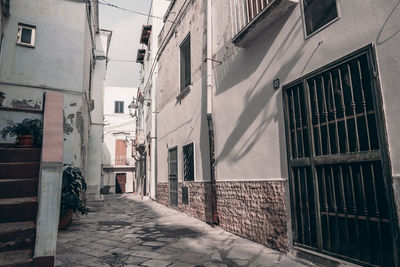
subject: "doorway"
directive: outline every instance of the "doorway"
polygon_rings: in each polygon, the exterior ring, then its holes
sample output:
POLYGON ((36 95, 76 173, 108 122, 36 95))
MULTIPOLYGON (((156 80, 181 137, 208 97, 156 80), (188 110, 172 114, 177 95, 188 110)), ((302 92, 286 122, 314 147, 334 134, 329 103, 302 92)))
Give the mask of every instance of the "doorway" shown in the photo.
POLYGON ((126 193, 126 173, 116 173, 116 194, 119 194, 126 193))
POLYGON ((384 126, 380 117, 382 113, 379 88, 374 78, 376 73, 372 45, 295 81, 283 88, 286 133, 288 154, 289 177, 294 245, 326 254, 367 266, 397 266, 397 260, 394 236, 396 230, 393 205, 393 200, 390 194, 390 176, 386 166, 386 143, 381 130, 384 126))
POLYGON ((177 147, 170 149, 169 150, 168 158, 169 166, 168 170, 169 174, 169 204, 172 206, 178 206, 178 177, 177 172, 178 168, 177 151, 177 147))

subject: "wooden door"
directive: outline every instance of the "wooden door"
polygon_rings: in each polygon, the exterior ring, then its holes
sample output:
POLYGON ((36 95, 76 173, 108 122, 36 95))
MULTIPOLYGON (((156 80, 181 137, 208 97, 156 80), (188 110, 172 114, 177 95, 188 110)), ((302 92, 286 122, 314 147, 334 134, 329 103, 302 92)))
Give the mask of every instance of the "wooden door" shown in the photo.
POLYGON ((126 191, 126 173, 117 173, 116 176, 116 193, 118 194, 127 192, 126 191))
POLYGON ((115 165, 125 165, 127 157, 126 158, 127 153, 127 149, 124 140, 116 140, 115 148, 115 165))

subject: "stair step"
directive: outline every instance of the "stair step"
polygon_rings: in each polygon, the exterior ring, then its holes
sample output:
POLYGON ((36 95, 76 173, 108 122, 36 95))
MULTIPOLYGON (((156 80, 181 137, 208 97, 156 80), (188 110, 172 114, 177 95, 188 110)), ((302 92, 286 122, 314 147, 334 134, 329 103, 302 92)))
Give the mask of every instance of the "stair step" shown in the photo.
POLYGON ((0 199, 0 223, 10 222, 25 221, 35 220, 37 211, 37 197, 25 197, 23 198, 8 198, 0 199))
POLYGON ((0 252, 0 266, 13 267, 23 267, 32 266, 32 250, 16 250, 14 251, 0 252))
POLYGON ((39 175, 40 162, 16 162, 14 163, 0 163, 0 179, 9 179, 16 178, 14 179, 23 178, 27 178, 38 177, 39 175))
POLYGON ((8 251, 12 250, 25 249, 33 248, 35 239, 35 225, 34 221, 28 221, 24 222, 0 223, 0 252, 8 251))
POLYGON ((24 179, 0 179, 0 198, 9 198, 28 197, 37 196, 38 192, 38 178, 28 178, 24 179))
POLYGON ((41 149, 39 148, 0 148, 0 163, 21 162, 40 162, 41 153, 41 149))

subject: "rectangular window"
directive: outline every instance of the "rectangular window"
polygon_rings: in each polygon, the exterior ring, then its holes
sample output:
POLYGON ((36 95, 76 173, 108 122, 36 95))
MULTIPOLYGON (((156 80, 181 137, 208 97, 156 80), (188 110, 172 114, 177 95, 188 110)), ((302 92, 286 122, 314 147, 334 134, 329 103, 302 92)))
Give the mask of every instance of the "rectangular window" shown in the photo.
POLYGON ((22 46, 33 47, 35 46, 35 33, 36 27, 34 26, 22 24, 19 24, 18 27, 18 33, 17 40, 17 44, 22 46))
POLYGON ((115 111, 113 112, 118 113, 124 113, 124 101, 115 101, 115 111))
POLYGON ((336 0, 303 0, 304 16, 306 30, 307 36, 310 35, 323 27, 327 24, 332 21, 338 17, 338 12, 336 0))
POLYGON ((185 39, 180 46, 180 73, 181 87, 181 91, 182 91, 188 87, 191 83, 191 62, 190 41, 190 33, 185 39))
POLYGON ((194 155, 193 148, 193 143, 192 143, 185 146, 183 146, 183 157, 184 177, 184 181, 194 181, 194 158, 193 153, 194 155))

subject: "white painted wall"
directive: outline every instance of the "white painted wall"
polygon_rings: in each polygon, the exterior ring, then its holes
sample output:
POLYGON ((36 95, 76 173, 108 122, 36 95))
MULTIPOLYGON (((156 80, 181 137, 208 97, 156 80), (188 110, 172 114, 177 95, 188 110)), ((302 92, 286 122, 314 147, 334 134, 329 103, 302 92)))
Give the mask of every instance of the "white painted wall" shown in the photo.
POLYGON ((151 198, 155 199, 156 189, 156 172, 155 167, 156 155, 154 151, 157 149, 156 141, 156 122, 152 120, 155 119, 156 113, 153 109, 156 102, 157 87, 156 82, 158 74, 158 68, 156 58, 159 47, 159 43, 158 36, 164 24, 163 21, 153 17, 163 17, 170 3, 168 0, 153 0, 152 3, 147 24, 152 25, 151 35, 150 36, 148 46, 143 45, 146 49, 146 54, 144 60, 144 64, 142 65, 140 91, 144 92, 144 97, 147 99, 151 99, 151 102, 146 101, 145 105, 141 105, 138 112, 139 118, 139 125, 143 125, 143 132, 138 132, 145 137, 150 137, 150 140, 146 140, 146 148, 150 143, 154 152, 147 157, 146 168, 147 166, 146 175, 148 183, 146 192, 149 192, 151 198))
POLYGON ((100 195, 101 176, 103 153, 103 139, 104 107, 104 81, 106 76, 108 51, 111 39, 112 32, 103 30, 100 30, 96 35, 96 47, 95 54, 96 58, 95 62, 93 79, 92 83, 91 98, 94 102, 94 108, 91 112, 91 122, 89 144, 89 146, 87 180, 88 189, 87 190, 86 195, 92 199, 99 199, 100 195))
POLYGON ((118 168, 115 164, 115 142, 119 139, 123 140, 128 139, 129 143, 127 146, 127 158, 129 162, 129 165, 124 165, 118 167, 134 167, 135 166, 135 162, 131 155, 132 155, 132 143, 135 137, 135 128, 136 118, 130 117, 129 112, 128 105, 132 102, 133 96, 136 96, 137 88, 125 87, 106 87, 104 94, 104 132, 103 136, 104 140, 103 151, 103 172, 101 186, 103 187, 107 186, 111 187, 110 192, 115 192, 115 173, 127 173, 127 181, 126 188, 127 192, 134 192, 134 178, 132 172, 118 171, 118 168), (114 105, 115 101, 124 101, 124 114, 118 114, 114 113, 114 105), (112 168, 112 171, 107 171, 106 168, 112 168))
MULTIPOLYGON (((183 181, 183 163, 182 146, 194 142, 195 172, 195 182, 210 181, 209 153, 208 130, 206 114, 206 91, 205 60, 206 34, 205 30, 206 18, 206 1, 197 1, 189 2, 187 10, 183 9, 183 16, 167 43, 159 60, 157 86, 157 142, 158 146, 157 155, 158 182, 168 182, 168 149, 178 146, 178 180, 183 181), (180 45, 190 31, 191 35, 191 64, 192 84, 191 91, 179 102, 176 98, 180 92, 180 45)), ((162 39, 168 38, 168 33, 172 23, 167 21, 173 21, 185 1, 177 0, 172 7, 163 30, 160 35, 162 39)))
POLYGON ((215 86, 214 101, 216 164, 216 180, 246 180, 288 178, 285 133, 281 89, 273 90, 273 79, 280 79, 281 86, 367 45, 372 44, 376 47, 377 61, 382 94, 393 179, 393 188, 398 214, 400 214, 400 144, 398 140, 400 129, 399 105, 400 95, 399 91, 400 75, 400 33, 400 5, 398 0, 367 1, 363 0, 346 1, 338 0, 340 18, 324 29, 309 38, 305 39, 300 3, 290 12, 280 18, 246 48, 235 47, 232 43, 232 19, 229 1, 213 0, 213 25, 214 59, 223 63, 214 63, 215 86))
POLYGON ((287 177, 285 137, 281 90, 273 90, 273 80, 278 78, 283 85, 331 62, 371 43, 376 45, 387 119, 387 124, 394 174, 398 176, 400 172, 400 167, 397 163, 400 159, 400 146, 394 139, 400 129, 399 108, 396 103, 400 98, 398 91, 400 59, 399 33, 400 22, 397 18, 400 13, 400 6, 396 0, 370 1, 338 1, 340 12, 340 19, 310 38, 305 39, 300 5, 298 4, 293 11, 274 23, 267 31, 246 48, 235 47, 231 44, 232 34, 231 16, 229 2, 213 0, 213 34, 215 58, 223 64, 214 64, 215 90, 214 98, 217 170, 217 180, 263 179, 287 177))
MULTIPOLYGON (((10 16, 4 21, 4 41, 1 54, 0 75, 0 92, 6 93, 6 98, 2 105, 10 107, 24 107, 42 109, 44 89, 53 90, 64 93, 64 162, 73 164, 86 172, 88 146, 89 124, 90 119, 87 104, 89 97, 90 65, 92 61, 92 49, 95 45, 93 33, 97 31, 98 26, 97 11, 97 6, 91 2, 92 15, 89 23, 86 3, 82 2, 45 0, 33 3, 26 0, 13 0, 11 4, 10 16), (16 45, 18 22, 36 26, 35 48, 30 48, 16 45)), ((4 118, 0 118, 0 129, 5 125, 4 118)), ((4 142, 8 140, 0 140, 4 142)))

